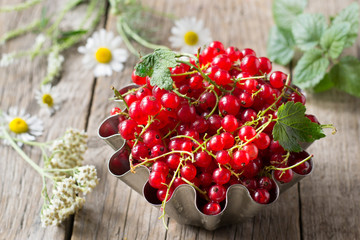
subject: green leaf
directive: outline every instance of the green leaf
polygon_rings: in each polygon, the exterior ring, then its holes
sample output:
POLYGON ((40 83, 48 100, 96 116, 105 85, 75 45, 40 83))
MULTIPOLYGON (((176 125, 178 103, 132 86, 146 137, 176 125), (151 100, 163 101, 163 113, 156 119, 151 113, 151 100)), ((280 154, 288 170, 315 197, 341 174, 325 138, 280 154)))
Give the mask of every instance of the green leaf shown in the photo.
POLYGON ((346 56, 340 60, 340 62, 334 65, 330 72, 330 77, 332 82, 334 83, 335 87, 348 93, 357 97, 360 97, 360 61, 356 58, 352 56, 346 56))
POLYGON ((307 0, 274 0, 272 7, 273 16, 276 24, 279 28, 286 30, 291 31, 291 27, 292 23, 297 16, 303 12, 307 4, 307 0))
POLYGON ((163 65, 159 64, 155 64, 154 70, 151 78, 150 83, 152 86, 156 86, 155 85, 162 89, 171 90, 173 87, 173 82, 169 68, 163 65))
POLYGON ((305 88, 312 88, 318 84, 324 76, 326 72, 329 65, 329 60, 323 56, 323 51, 319 49, 313 49, 304 53, 304 54, 299 61, 296 66, 294 70, 294 83, 300 87, 305 88))
POLYGON ((274 126, 273 130, 273 134, 274 140, 279 141, 280 145, 286 150, 294 152, 298 152, 303 151, 299 143, 302 142, 312 142, 325 136, 320 125, 317 124, 310 121, 305 115, 306 107, 300 103, 288 102, 280 106, 278 110, 278 117, 274 126))
POLYGON ((291 32, 289 31, 279 29, 277 26, 275 26, 271 28, 269 37, 267 45, 267 54, 270 59, 271 60, 276 63, 283 65, 287 65, 292 59, 294 55, 294 52, 295 42, 291 32))
POLYGON ((145 77, 148 76, 152 78, 150 82, 152 86, 156 85, 167 90, 171 90, 172 88, 173 81, 171 78, 169 67, 175 67, 177 63, 176 60, 176 53, 168 49, 157 49, 153 52, 143 57, 139 63, 135 67, 135 74, 141 77, 145 77))
POLYGON ((334 18, 333 23, 334 24, 345 22, 349 23, 350 25, 350 29, 345 45, 345 47, 349 47, 353 45, 354 44, 356 40, 358 35, 359 21, 359 4, 355 2, 354 2, 344 9, 334 18))
POLYGON ((326 73, 324 77, 320 81, 313 89, 315 93, 323 92, 328 90, 332 88, 334 85, 334 83, 332 81, 329 73, 326 73))
POLYGON ((301 50, 305 51, 309 50, 313 48, 318 44, 323 33, 326 30, 327 26, 326 20, 324 16, 320 14, 310 14, 306 13, 298 16, 294 21, 292 25, 292 32, 294 36, 296 43, 301 50))
POLYGON ((330 28, 325 31, 321 37, 320 42, 321 47, 328 52, 329 56, 333 59, 335 59, 339 57, 343 50, 347 39, 348 33, 350 29, 350 24, 346 22, 342 22, 334 24, 330 27, 330 28))

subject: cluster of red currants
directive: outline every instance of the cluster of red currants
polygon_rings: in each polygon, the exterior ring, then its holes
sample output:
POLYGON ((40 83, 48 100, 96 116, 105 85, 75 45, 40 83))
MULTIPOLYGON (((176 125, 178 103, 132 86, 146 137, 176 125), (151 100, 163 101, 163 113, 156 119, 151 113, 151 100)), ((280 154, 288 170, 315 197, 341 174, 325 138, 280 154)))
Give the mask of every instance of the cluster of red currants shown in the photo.
MULTIPOLYGON (((118 130, 131 149, 130 161, 133 169, 140 165, 144 165, 150 168, 149 184, 157 190, 157 198, 164 203, 170 198, 174 190, 181 184, 190 184, 196 189, 202 200, 199 207, 206 215, 215 215, 222 211, 226 197, 227 188, 234 184, 242 184, 248 189, 253 199, 260 204, 267 204, 275 199, 277 189, 271 173, 280 184, 290 182, 295 174, 308 174, 311 170, 311 165, 308 160, 296 165, 310 155, 306 152, 294 153, 285 151, 278 141, 274 141, 272 133, 279 106, 288 101, 305 103, 305 97, 297 87, 291 85, 287 75, 279 71, 272 72, 272 64, 267 57, 257 57, 255 52, 248 48, 241 50, 234 47, 225 48, 221 42, 215 41, 198 54, 197 59, 179 60, 179 64, 170 70, 174 88, 173 90, 166 90, 150 84, 150 78, 137 76, 133 71, 132 79, 139 87, 120 93, 129 108, 123 112, 116 108, 112 110, 112 114, 119 114, 119 122, 118 130)), ((314 115, 307 115, 310 120, 318 123, 314 115)))

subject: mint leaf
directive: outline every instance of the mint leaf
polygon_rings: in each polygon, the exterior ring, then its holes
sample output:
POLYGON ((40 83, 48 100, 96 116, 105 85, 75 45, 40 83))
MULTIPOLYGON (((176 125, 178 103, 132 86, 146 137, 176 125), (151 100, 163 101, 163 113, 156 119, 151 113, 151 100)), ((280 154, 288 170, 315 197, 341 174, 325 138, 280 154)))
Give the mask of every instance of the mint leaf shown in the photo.
POLYGON ((313 89, 315 93, 323 92, 328 90, 332 88, 334 85, 334 83, 332 81, 329 73, 326 73, 324 77, 320 81, 313 89))
POLYGON ((323 51, 319 49, 313 49, 304 53, 304 54, 299 61, 296 66, 294 70, 294 83, 303 88, 311 88, 317 85, 324 76, 329 65, 329 60, 323 56, 323 51))
POLYGON ((345 22, 349 23, 350 25, 350 29, 345 45, 345 47, 349 47, 353 45, 354 44, 356 40, 358 35, 359 21, 359 4, 354 2, 344 9, 334 18, 333 23, 334 24, 345 22))
POLYGON ((321 126, 317 124, 310 121, 305 115, 306 107, 300 103, 288 102, 280 106, 278 110, 278 117, 274 126, 272 134, 275 140, 279 141, 280 145, 286 150, 294 152, 298 152, 302 151, 302 150, 299 144, 301 142, 312 142, 325 136, 323 133, 321 126))
POLYGON ((274 0, 272 7, 273 16, 276 24, 279 28, 286 30, 291 31, 291 27, 292 23, 297 16, 303 12, 307 4, 307 0, 274 0))
POLYGON ((334 23, 330 28, 325 31, 321 37, 320 42, 321 47, 325 50, 328 51, 329 56, 333 59, 335 59, 339 57, 343 50, 346 42, 347 40, 348 33, 350 29, 350 23, 344 22, 340 22, 338 23, 334 23))
POLYGON ((156 86, 155 85, 162 89, 171 90, 173 87, 173 82, 169 68, 164 65, 160 64, 156 63, 158 64, 155 64, 153 73, 151 78, 150 83, 152 86, 156 86))
POLYGON ((360 61, 356 58, 352 56, 347 56, 339 60, 341 61, 334 65, 329 74, 332 82, 334 83, 335 87, 348 93, 357 97, 360 97, 360 61))
POLYGON ((177 65, 176 59, 176 55, 172 50, 166 49, 160 48, 162 49, 156 49, 154 52, 142 57, 141 61, 135 66, 135 74, 141 77, 145 77, 147 76, 151 77, 151 82, 150 80, 151 85, 155 86, 156 85, 161 88, 168 90, 172 89, 173 80, 172 80, 169 68, 177 65))
POLYGON ((276 63, 283 65, 287 65, 292 59, 294 55, 294 52, 295 42, 293 38, 292 33, 289 31, 279 29, 277 26, 275 26, 271 28, 270 33, 268 40, 267 47, 267 54, 270 60, 276 63))
POLYGON ((323 33, 326 30, 327 26, 326 20, 324 16, 319 14, 310 14, 306 13, 298 16, 294 21, 292 25, 292 32, 294 36, 296 43, 301 50, 306 51, 311 49, 318 44, 323 33))

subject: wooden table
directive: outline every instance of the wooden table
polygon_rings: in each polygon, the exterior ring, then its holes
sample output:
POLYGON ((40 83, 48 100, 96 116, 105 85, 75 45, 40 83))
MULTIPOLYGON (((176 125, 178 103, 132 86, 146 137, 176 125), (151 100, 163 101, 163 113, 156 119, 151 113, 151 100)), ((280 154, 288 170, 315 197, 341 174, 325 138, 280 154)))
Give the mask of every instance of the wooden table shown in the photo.
MULTIPOLYGON (((39 214, 42 204, 41 194, 42 181, 36 172, 25 163, 13 149, 0 144, 1 157, 0 172, 1 183, 0 188, 0 239, 157 239, 360 239, 360 233, 360 100, 336 90, 316 95, 308 94, 307 104, 308 112, 316 114, 322 123, 333 123, 339 132, 333 137, 328 130, 328 137, 317 142, 310 147, 309 152, 314 154, 315 168, 312 175, 306 178, 287 192, 283 194, 277 202, 250 220, 240 224, 228 226, 211 232, 196 227, 180 225, 168 218, 169 230, 165 229, 159 219, 160 213, 157 209, 150 207, 142 197, 108 173, 106 161, 114 152, 97 137, 97 128, 102 120, 107 116, 114 103, 108 100, 112 95, 110 85, 119 87, 130 82, 130 75, 137 58, 132 55, 126 63, 124 71, 109 78, 94 78, 91 72, 82 69, 81 56, 74 47, 65 52, 64 70, 57 85, 62 91, 65 100, 60 111, 50 118, 44 118, 45 132, 41 140, 49 140, 60 136, 68 126, 87 130, 89 135, 89 149, 86 155, 85 163, 94 164, 97 168, 101 180, 94 192, 88 195, 84 208, 73 218, 58 227, 42 228, 39 214)), ((181 0, 176 1, 152 0, 143 3, 162 12, 171 13, 178 17, 193 15, 205 21, 205 25, 211 29, 213 38, 222 41, 226 46, 249 47, 255 49, 259 55, 266 55, 266 45, 269 29, 273 24, 271 9, 271 1, 259 0, 220 1, 216 0, 199 1, 181 0)), ((39 107, 34 99, 34 90, 38 89, 40 82, 46 71, 46 58, 37 58, 33 61, 23 60, 7 68, 0 68, 0 108, 5 111, 11 106, 19 106, 34 114, 38 113, 39 107)), ((40 16, 42 4, 24 11, 0 14, 0 35, 40 16)), ((307 11, 332 15, 353 1, 349 0, 317 0, 309 2, 307 11)), ((0 47, 0 54, 30 47, 35 39, 36 34, 29 34, 24 37, 13 40, 0 47)), ((168 45, 168 36, 172 24, 171 20, 163 21, 158 18, 148 24, 158 27, 159 43, 168 45)), ((115 32, 115 18, 109 13, 101 19, 101 26, 115 32)), ((51 11, 58 9, 67 1, 48 0, 43 3, 51 11)), ((25 150, 36 162, 41 163, 39 151, 25 146, 25 150)), ((84 14, 85 8, 80 7, 64 24, 70 26, 79 14, 84 14)), ((356 45, 346 52, 359 58, 360 54, 360 42, 359 38, 356 45)), ((0 0, 0 5, 14 4, 22 1, 0 0)), ((292 68, 272 67, 291 73, 292 68)))

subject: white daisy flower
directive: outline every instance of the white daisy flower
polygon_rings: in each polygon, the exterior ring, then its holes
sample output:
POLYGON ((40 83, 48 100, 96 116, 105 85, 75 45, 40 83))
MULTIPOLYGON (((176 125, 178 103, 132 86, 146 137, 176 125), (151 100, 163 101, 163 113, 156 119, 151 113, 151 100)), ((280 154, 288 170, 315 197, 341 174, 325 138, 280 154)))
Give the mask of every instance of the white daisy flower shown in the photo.
POLYGON ((183 18, 179 20, 175 21, 175 26, 171 30, 172 36, 169 37, 169 42, 170 40, 172 48, 179 48, 181 52, 190 53, 196 53, 197 48, 209 43, 212 41, 211 34, 208 28, 204 28, 203 20, 198 20, 194 17, 190 18, 183 18))
POLYGON ((112 76, 112 71, 119 72, 124 68, 123 63, 127 60, 128 56, 128 52, 124 49, 118 47, 122 44, 122 40, 120 36, 114 37, 114 34, 112 32, 108 32, 104 29, 101 29, 93 34, 87 41, 86 46, 82 46, 78 48, 79 52, 85 55, 82 62, 86 67, 90 69, 94 69, 94 74, 96 77, 105 76, 112 76))
POLYGON ((12 53, 7 53, 7 54, 5 53, 3 54, 0 60, 0 67, 6 67, 14 63, 15 61, 15 57, 16 53, 14 52, 12 53))
POLYGON ((61 102, 60 96, 59 92, 55 91, 57 90, 49 84, 45 85, 42 85, 40 90, 35 91, 35 97, 39 105, 44 108, 48 110, 51 115, 55 113, 60 108, 61 102))
MULTIPOLYGON (((8 113, 3 113, 1 117, 1 126, 5 127, 9 133, 13 138, 28 142, 34 141, 36 137, 41 135, 43 131, 43 125, 42 121, 35 116, 32 116, 24 111, 25 110, 20 110, 16 107, 12 107, 8 109, 8 113)), ((24 144, 21 142, 16 142, 20 147, 24 144)), ((4 138, 5 145, 10 143, 4 138)))

